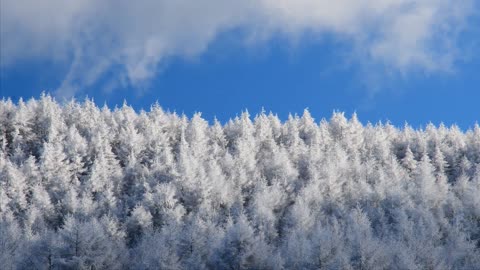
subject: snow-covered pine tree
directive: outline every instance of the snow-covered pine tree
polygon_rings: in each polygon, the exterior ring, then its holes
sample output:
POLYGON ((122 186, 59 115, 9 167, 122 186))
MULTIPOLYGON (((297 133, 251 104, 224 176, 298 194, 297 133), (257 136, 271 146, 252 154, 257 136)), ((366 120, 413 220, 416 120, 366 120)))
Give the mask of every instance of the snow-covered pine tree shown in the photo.
POLYGON ((0 100, 0 268, 13 269, 359 269, 478 269, 480 265, 480 129, 477 124, 471 130, 428 124, 424 131, 407 125, 399 129, 390 123, 362 124, 355 114, 348 120, 342 112, 335 112, 329 121, 321 119, 317 123, 306 109, 301 117, 292 115, 284 122, 274 114, 262 112, 252 117, 247 111, 225 124, 215 121, 211 124, 198 113, 190 117, 164 111, 157 103, 148 111, 137 112, 126 104, 119 108, 97 107, 94 101, 59 103, 49 95, 42 95, 39 99, 21 100, 16 104, 10 100, 0 100))

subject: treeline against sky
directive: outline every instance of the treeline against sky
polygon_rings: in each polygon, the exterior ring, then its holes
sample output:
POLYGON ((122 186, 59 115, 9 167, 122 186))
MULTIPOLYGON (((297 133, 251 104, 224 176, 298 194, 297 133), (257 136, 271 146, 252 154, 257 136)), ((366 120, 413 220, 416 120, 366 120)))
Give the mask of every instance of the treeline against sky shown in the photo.
POLYGON ((454 127, 426 125, 425 129, 397 128, 389 124, 361 124, 354 114, 349 120, 341 113, 334 113, 330 120, 315 121, 306 110, 302 116, 292 116, 283 122, 273 114, 262 113, 253 117, 246 112, 222 125, 216 121, 210 125, 199 113, 190 118, 163 110, 156 104, 148 111, 136 112, 127 105, 113 109, 97 107, 92 101, 66 103, 61 105, 47 94, 38 98, 16 103, 6 100, 0 101, 0 262, 3 269, 480 269, 480 127, 476 125, 466 132, 454 127))

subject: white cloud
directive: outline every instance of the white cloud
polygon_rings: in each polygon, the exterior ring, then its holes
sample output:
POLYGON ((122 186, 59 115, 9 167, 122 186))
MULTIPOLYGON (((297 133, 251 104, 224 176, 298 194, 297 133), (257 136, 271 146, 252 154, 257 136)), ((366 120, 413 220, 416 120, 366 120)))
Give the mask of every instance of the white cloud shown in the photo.
POLYGON ((307 32, 321 36, 326 33, 336 35, 346 42, 351 43, 358 61, 382 64, 387 68, 404 72, 412 68, 433 71, 450 69, 458 54, 456 45, 458 33, 467 27, 465 21, 473 12, 474 1, 432 0, 415 1, 411 0, 338 0, 334 1, 318 0, 163 0, 107 0, 103 1, 85 0, 2 0, 0 9, 1 49, 0 54, 1 68, 7 68, 18 60, 36 57, 54 59, 60 61, 70 61, 70 69, 60 89, 63 93, 73 94, 80 88, 88 86, 96 82, 101 75, 115 67, 119 72, 117 78, 119 83, 136 85, 153 77, 165 60, 171 57, 192 57, 204 52, 219 33, 240 29, 252 39, 268 40, 271 36, 282 35, 289 37, 298 37, 307 32))

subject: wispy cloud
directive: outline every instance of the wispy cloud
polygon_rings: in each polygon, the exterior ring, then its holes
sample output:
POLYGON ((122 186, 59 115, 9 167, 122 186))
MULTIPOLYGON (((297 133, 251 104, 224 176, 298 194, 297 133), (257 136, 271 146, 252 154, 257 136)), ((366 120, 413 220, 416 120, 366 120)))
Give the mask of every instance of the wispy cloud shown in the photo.
POLYGON ((307 32, 317 35, 333 34, 352 45, 352 55, 360 62, 378 65, 396 72, 407 72, 412 69, 419 69, 427 72, 446 71, 451 69, 460 53, 457 45, 459 33, 468 28, 467 20, 476 8, 474 1, 432 0, 415 1, 411 0, 339 0, 335 1, 317 0, 248 0, 244 1, 232 0, 139 0, 135 1, 121 0, 96 1, 92 0, 46 0, 42 1, 28 0, 2 0, 0 12, 1 46, 0 54, 1 68, 7 68, 20 59, 41 58, 51 58, 70 62, 70 70, 58 91, 64 95, 72 95, 80 89, 93 84, 105 73, 115 68, 115 83, 136 86, 152 78, 158 71, 158 67, 171 57, 190 57, 200 55, 220 33, 241 28, 249 40, 266 40, 279 35, 295 38, 307 32))

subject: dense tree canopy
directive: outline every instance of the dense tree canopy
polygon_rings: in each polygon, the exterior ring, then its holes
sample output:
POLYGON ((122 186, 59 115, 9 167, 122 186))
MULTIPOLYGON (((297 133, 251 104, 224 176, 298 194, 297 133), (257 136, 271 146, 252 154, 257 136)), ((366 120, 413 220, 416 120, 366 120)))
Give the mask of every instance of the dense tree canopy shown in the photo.
POLYGON ((48 95, 15 104, 8 99, 0 102, 0 260, 4 269, 338 269, 480 269, 480 126, 463 132, 457 127, 427 125, 425 129, 415 130, 408 126, 400 129, 388 124, 362 124, 354 114, 349 120, 341 113, 335 112, 330 120, 315 121, 307 110, 300 116, 291 116, 282 123, 276 115, 263 112, 253 118, 246 112, 222 125, 217 121, 210 124, 197 113, 192 118, 163 111, 157 103, 148 111, 136 112, 127 105, 116 109, 99 108, 90 100, 80 103, 74 101, 61 105, 48 95))

